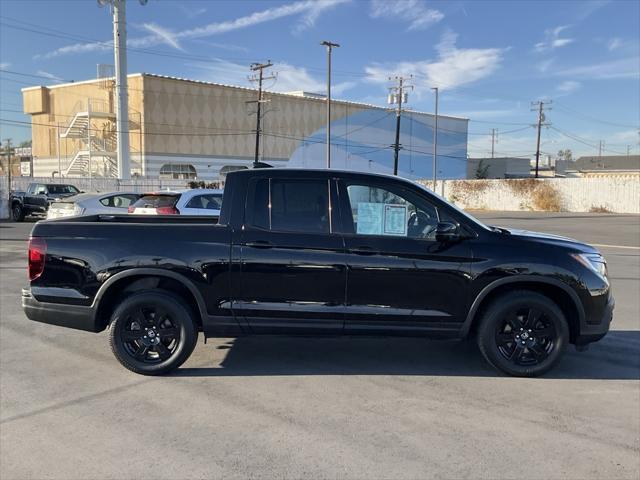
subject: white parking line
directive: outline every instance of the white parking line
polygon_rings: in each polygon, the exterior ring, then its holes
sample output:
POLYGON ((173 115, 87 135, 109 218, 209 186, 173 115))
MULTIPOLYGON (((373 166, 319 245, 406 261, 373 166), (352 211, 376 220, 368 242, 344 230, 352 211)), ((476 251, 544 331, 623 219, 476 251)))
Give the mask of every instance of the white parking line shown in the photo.
POLYGON ((615 245, 603 244, 597 244, 593 243, 595 244, 591 244, 592 246, 610 248, 630 249, 636 250, 640 250, 640 247, 632 246, 615 245))

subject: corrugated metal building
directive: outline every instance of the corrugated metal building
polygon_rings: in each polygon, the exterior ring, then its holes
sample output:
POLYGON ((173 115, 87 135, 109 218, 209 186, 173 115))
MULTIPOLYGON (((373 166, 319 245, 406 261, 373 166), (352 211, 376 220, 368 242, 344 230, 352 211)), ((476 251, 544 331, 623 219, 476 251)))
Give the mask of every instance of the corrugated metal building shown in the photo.
MULTIPOLYGON (((151 177, 215 179, 221 171, 249 166, 253 160, 255 148, 255 103, 257 91, 253 89, 149 74, 128 75, 129 132, 132 174, 151 177)), ((35 175, 48 176, 57 171, 67 176, 117 176, 113 79, 96 79, 47 87, 40 86, 23 89, 24 112, 31 115, 35 175)), ((326 102, 321 95, 302 92, 282 93, 264 92, 260 160, 276 166, 285 165, 319 168, 325 165, 325 138, 326 102)), ((396 116, 390 109, 366 104, 336 100, 332 104, 332 167, 381 172, 392 172, 396 116)), ((432 175, 433 114, 405 111, 402 119, 399 173, 408 178, 426 178, 432 175)), ((438 142, 438 174, 440 178, 465 178, 467 170, 467 119, 439 115, 438 142)))

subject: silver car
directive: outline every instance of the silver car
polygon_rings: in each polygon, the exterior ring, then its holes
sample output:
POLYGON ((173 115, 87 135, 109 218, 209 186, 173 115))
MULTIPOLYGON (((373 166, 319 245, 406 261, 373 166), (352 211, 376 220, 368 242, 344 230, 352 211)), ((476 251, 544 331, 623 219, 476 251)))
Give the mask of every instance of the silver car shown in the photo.
POLYGON ((108 193, 83 193, 55 201, 50 204, 47 214, 47 219, 52 219, 73 216, 103 214, 126 214, 129 206, 133 204, 140 198, 141 194, 133 192, 110 192, 108 193))

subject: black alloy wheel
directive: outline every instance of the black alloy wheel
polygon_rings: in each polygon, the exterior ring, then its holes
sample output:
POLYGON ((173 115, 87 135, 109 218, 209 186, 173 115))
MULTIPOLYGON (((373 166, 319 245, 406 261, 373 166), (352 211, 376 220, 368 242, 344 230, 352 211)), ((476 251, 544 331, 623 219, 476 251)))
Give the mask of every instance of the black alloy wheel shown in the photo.
POLYGON ((485 359, 496 368, 510 375, 531 377, 544 374, 557 364, 569 341, 569 330, 567 322, 561 309, 548 297, 533 291, 513 291, 500 296, 491 303, 482 316, 478 330, 478 345, 485 359))
POLYGON ((193 314, 181 298, 163 290, 156 291, 143 291, 126 297, 117 307, 112 316, 109 334, 112 351, 121 364, 133 372, 146 375, 161 375, 179 367, 190 356, 197 342, 197 330, 193 314))
POLYGON ((21 222, 24 220, 25 216, 23 210, 23 209, 20 204, 17 203, 12 206, 11 215, 12 213, 12 220, 16 222, 21 222))

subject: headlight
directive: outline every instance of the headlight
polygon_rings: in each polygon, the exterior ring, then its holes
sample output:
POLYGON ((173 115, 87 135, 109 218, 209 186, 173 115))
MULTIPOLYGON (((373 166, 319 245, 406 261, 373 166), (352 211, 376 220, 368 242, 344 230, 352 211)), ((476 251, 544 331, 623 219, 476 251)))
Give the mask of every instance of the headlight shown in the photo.
POLYGON ((84 213, 85 209, 77 204, 74 205, 73 215, 76 216, 82 215, 84 213))
POLYGON ((607 277, 607 269, 606 262, 603 256, 599 254, 572 254, 573 257, 585 266, 598 274, 603 277, 607 277))

